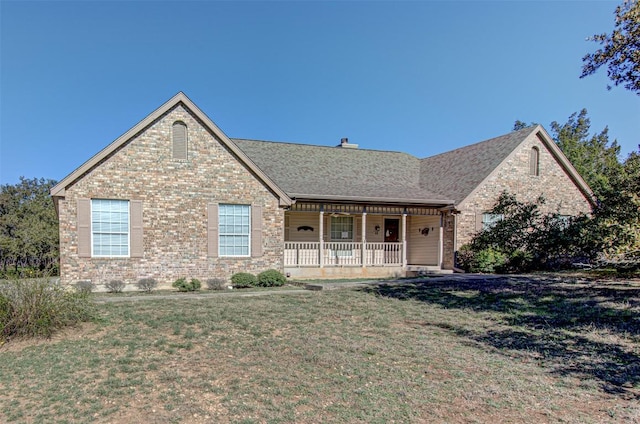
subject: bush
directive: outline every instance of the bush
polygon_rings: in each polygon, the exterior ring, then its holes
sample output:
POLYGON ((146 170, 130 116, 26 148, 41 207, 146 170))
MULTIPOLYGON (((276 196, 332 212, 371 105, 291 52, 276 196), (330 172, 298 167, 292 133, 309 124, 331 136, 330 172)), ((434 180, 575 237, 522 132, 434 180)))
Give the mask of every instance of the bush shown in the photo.
POLYGON ((476 254, 472 264, 472 272, 493 273, 503 268, 507 261, 507 256, 503 253, 493 248, 489 248, 480 251, 476 254))
POLYGON ((241 288, 253 287, 257 285, 257 280, 256 276, 250 273, 240 272, 235 274, 231 276, 231 281, 234 287, 241 288))
POLYGON ((458 256, 459 265, 468 272, 490 273, 505 271, 508 262, 507 259, 507 255, 496 249, 492 248, 487 248, 476 252, 470 247, 465 245, 461 247, 458 256))
POLYGON ((83 281, 78 281, 75 285, 76 291, 89 294, 95 289, 95 284, 93 283, 89 280, 81 280, 83 281))
POLYGON ((534 267, 534 257, 532 253, 526 251, 520 250, 516 250, 510 254, 505 264, 499 267, 498 271, 515 272, 527 272, 531 271, 534 267))
POLYGON ((286 277, 280 272, 274 269, 269 269, 258 274, 257 278, 257 282, 258 286, 267 287, 274 287, 283 286, 286 282, 286 277))
POLYGON ((456 253, 456 265, 466 271, 471 271, 472 265, 475 255, 473 248, 469 245, 465 243, 456 253))
POLYGON ((143 278, 138 281, 137 285, 139 289, 139 290, 144 291, 148 293, 151 293, 157 286, 157 281, 153 278, 143 278))
POLYGON ((27 280, 15 280, 0 282, 0 341, 6 341, 13 337, 49 337, 57 330, 64 327, 74 325, 80 322, 88 321, 93 317, 94 311, 87 291, 72 291, 66 290, 58 284, 51 282, 47 277, 27 280))
POLYGON ((121 293, 125 287, 125 283, 123 281, 119 280, 112 280, 105 284, 106 289, 107 288, 108 293, 121 293))
POLYGON ((214 279, 209 279, 206 281, 207 287, 210 290, 224 290, 228 287, 226 280, 218 278, 212 278, 214 279))
POLYGON ((195 291, 201 289, 201 282, 197 279, 192 279, 188 283, 185 278, 179 278, 172 283, 173 287, 178 289, 178 291, 182 292, 195 291))

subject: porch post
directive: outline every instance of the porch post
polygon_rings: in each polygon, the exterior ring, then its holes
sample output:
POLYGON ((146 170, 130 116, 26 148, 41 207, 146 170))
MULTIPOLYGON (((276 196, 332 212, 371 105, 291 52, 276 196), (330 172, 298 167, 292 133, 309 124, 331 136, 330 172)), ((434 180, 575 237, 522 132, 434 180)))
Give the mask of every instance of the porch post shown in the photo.
POLYGON ((366 218, 367 214, 366 211, 366 207, 363 207, 362 218, 361 240, 362 244, 361 253, 361 265, 363 268, 366 267, 366 218))
POLYGON ((407 262, 407 251, 406 253, 407 245, 406 236, 407 232, 406 227, 407 220, 407 216, 406 209, 403 211, 402 218, 402 250, 401 255, 402 261, 402 265, 406 270, 407 262))
POLYGON ((438 262, 437 262, 439 267, 442 268, 443 252, 443 224, 444 216, 442 212, 441 211, 440 218, 439 234, 438 251, 438 262))
POLYGON ((323 238, 324 229, 323 226, 324 220, 324 216, 323 205, 321 205, 321 207, 319 215, 319 267, 323 269, 323 255, 324 257, 323 252, 324 248, 323 243, 324 243, 323 238))

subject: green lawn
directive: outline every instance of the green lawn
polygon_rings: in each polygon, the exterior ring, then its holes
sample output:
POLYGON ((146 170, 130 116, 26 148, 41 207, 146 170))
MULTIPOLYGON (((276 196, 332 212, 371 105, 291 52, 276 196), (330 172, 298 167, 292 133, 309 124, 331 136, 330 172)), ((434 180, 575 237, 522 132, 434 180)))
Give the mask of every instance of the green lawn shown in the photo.
POLYGON ((419 422, 478 423, 564 422, 587 423, 640 421, 640 281, 600 281, 551 277, 521 278, 507 277, 483 282, 429 281, 365 288, 250 297, 212 296, 201 299, 162 299, 99 304, 97 321, 55 336, 51 341, 13 341, 0 348, 0 422, 205 423, 355 422, 360 423, 419 422))

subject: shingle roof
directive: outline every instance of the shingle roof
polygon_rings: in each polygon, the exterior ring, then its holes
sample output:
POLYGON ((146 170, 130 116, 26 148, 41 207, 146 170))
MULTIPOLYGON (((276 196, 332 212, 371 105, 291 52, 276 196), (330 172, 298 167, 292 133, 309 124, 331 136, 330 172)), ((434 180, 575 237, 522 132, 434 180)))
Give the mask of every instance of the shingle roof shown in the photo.
POLYGON ((474 189, 478 187, 487 176, 518 146, 538 127, 528 127, 523 129, 504 135, 434 156, 422 159, 420 166, 420 174, 421 184, 434 192, 445 193, 458 204, 466 198, 474 189))
POLYGON ((428 158, 420 159, 406 153, 399 152, 344 148, 240 139, 231 139, 237 146, 290 197, 295 198, 377 199, 381 201, 435 203, 460 203, 519 145, 534 131, 536 127, 527 128, 428 158))
POLYGON ((420 186, 420 159, 405 153, 362 149, 356 149, 240 139, 231 139, 241 150, 290 197, 301 199, 311 199, 332 198, 336 200, 373 200, 378 198, 380 202, 433 204, 444 205, 453 203, 449 196, 438 194, 426 187, 420 186))

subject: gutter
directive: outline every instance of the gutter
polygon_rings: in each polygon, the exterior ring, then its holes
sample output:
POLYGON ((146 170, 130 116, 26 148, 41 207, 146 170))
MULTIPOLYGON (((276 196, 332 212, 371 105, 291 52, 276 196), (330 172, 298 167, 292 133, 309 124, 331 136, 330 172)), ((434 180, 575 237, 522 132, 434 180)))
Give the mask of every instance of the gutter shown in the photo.
POLYGON ((288 196, 295 202, 306 201, 317 201, 341 203, 354 202, 360 202, 396 205, 399 204, 405 205, 426 206, 441 208, 453 208, 455 203, 453 200, 443 199, 415 199, 397 198, 375 197, 342 196, 328 195, 305 195, 292 193, 288 196))

